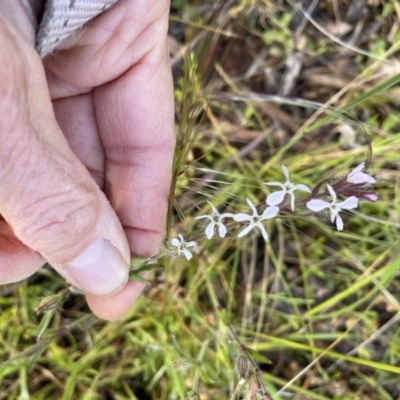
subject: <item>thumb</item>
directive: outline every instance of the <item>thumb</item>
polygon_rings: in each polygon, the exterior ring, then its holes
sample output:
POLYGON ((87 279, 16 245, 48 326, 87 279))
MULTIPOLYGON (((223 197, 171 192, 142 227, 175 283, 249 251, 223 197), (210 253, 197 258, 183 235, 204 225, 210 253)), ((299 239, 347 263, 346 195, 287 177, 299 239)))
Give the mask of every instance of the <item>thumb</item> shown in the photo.
MULTIPOLYGON (((31 257, 37 257, 38 253, 72 284, 95 296, 109 296, 119 291, 127 283, 130 257, 129 247, 122 227, 113 209, 86 169, 73 154, 55 120, 41 61, 34 51, 8 22, 0 19, 0 134, 0 213, 22 245, 34 250, 31 257)), ((8 281, 7 270, 2 272, 1 280, 8 281)), ((16 269, 11 265, 8 270, 16 269)))

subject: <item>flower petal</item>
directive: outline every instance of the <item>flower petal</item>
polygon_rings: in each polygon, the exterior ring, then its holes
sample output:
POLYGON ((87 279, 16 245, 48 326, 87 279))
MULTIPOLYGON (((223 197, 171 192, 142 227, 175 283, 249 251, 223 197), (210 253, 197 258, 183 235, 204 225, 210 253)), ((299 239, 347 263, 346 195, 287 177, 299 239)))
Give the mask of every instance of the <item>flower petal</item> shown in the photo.
POLYGON ((182 244, 184 241, 185 241, 182 235, 180 234, 178 234, 179 239, 182 244))
POLYGON ((214 215, 216 212, 218 215, 218 211, 217 210, 210 201, 207 201, 210 205, 212 209, 214 215))
POLYGON ((205 234, 208 239, 211 239, 214 234, 214 229, 215 223, 214 221, 212 222, 207 226, 205 230, 205 234))
POLYGON ((377 201, 378 197, 376 194, 371 193, 367 193, 363 195, 364 198, 368 200, 373 202, 377 201))
POLYGON ((284 184, 283 184, 279 182, 268 182, 264 183, 264 185, 273 186, 278 186, 282 188, 284 188, 284 184))
POLYGON ((186 249, 182 250, 182 251, 184 255, 188 261, 192 258, 192 255, 190 251, 186 249))
POLYGON ((277 191, 272 193, 267 197, 266 202, 269 206, 275 206, 281 203, 285 197, 286 191, 282 190, 283 191, 277 191))
POLYGON ((180 246, 180 243, 178 239, 177 238, 173 238, 171 241, 171 245, 178 247, 180 246))
POLYGON ((353 173, 355 173, 362 172, 365 167, 365 162, 363 162, 360 164, 355 168, 351 171, 349 175, 353 173))
POLYGON ((223 238, 226 236, 227 230, 227 229, 223 223, 219 223, 218 225, 219 229, 219 235, 222 239, 223 238))
POLYGON ((376 180, 371 176, 365 173, 361 172, 357 172, 357 173, 351 175, 349 174, 346 179, 348 181, 347 182, 355 184, 371 183, 372 184, 376 183, 376 180))
POLYGON ((282 170, 287 180, 288 182, 289 180, 289 172, 287 168, 283 165, 282 166, 282 170))
POLYGON ((331 204, 323 200, 317 199, 313 199, 306 203, 307 208, 311 210, 311 211, 318 212, 326 208, 328 208, 332 205, 331 204))
POLYGON ((342 231, 343 229, 343 221, 341 217, 339 216, 341 215, 337 215, 336 219, 336 223, 337 229, 338 231, 342 231))
POLYGON ((291 200, 290 201, 291 205, 291 209, 294 213, 295 205, 295 197, 293 193, 293 192, 290 193, 291 200))
POLYGON ((331 223, 333 223, 338 216, 340 219, 339 215, 339 211, 337 210, 331 210, 331 223))
POLYGON ((254 205, 251 200, 247 198, 246 201, 248 205, 249 205, 253 212, 253 215, 258 215, 257 211, 254 205))
POLYGON ((268 235, 264 227, 261 223, 257 223, 256 225, 259 229, 260 230, 263 237, 266 242, 268 242, 268 235))
POLYGON ((336 203, 336 201, 337 197, 335 192, 333 188, 328 184, 327 183, 327 187, 330 194, 333 200, 332 203, 336 203))
POLYGON ((239 233, 237 237, 240 238, 246 235, 253 229, 254 225, 255 224, 251 224, 248 226, 239 233))
POLYGON ((295 186, 291 189, 294 191, 295 190, 303 190, 301 191, 311 192, 311 191, 306 185, 302 184, 296 184, 298 185, 293 185, 295 186))
POLYGON ((376 182, 376 180, 371 176, 365 173, 362 173, 364 182, 367 183, 375 184, 376 182))
POLYGON ((230 213, 222 213, 224 214, 220 214, 220 218, 221 220, 225 218, 232 218, 234 214, 230 213))
POLYGON ((338 203, 338 205, 340 208, 341 209, 353 209, 358 207, 358 199, 356 196, 352 196, 340 203, 338 203))
POLYGON ((199 219, 206 218, 210 220, 212 220, 212 217, 209 215, 204 215, 200 216, 194 217, 194 219, 199 219))
POLYGON ((246 214, 242 213, 237 213, 239 214, 233 214, 232 218, 236 221, 242 222, 243 221, 249 221, 253 218, 252 217, 246 214))
POLYGON ((261 218, 261 220, 273 218, 279 213, 279 207, 275 206, 270 206, 272 207, 267 207, 264 211, 260 218, 261 218))
POLYGON ((186 243, 186 247, 192 247, 196 245, 196 242, 195 241, 191 241, 186 243))

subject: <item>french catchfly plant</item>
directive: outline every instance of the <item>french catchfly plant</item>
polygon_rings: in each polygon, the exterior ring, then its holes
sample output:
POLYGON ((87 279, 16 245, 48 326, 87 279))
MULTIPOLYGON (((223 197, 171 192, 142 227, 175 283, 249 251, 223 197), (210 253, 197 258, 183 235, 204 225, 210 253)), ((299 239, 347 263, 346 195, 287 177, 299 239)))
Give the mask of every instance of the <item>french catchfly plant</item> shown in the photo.
POLYGON ((266 203, 271 206, 275 206, 281 203, 284 199, 287 194, 290 198, 291 210, 294 211, 295 205, 295 199, 294 190, 301 190, 307 192, 312 192, 306 185, 302 184, 294 184, 290 182, 288 169, 282 164, 282 170, 287 180, 283 184, 279 182, 268 182, 264 185, 275 186, 280 186, 283 190, 276 191, 270 194, 266 199, 266 203))
POLYGON ((211 205, 212 211, 212 215, 206 215, 195 217, 195 219, 201 219, 205 218, 211 220, 205 230, 205 234, 208 239, 212 238, 214 234, 218 235, 222 238, 224 238, 227 232, 227 228, 223 223, 223 219, 234 216, 230 213, 226 213, 220 214, 217 210, 212 204, 213 203, 207 202, 211 205))
MULTIPOLYGON (((228 232, 228 228, 237 228, 238 223, 244 226, 236 236, 240 239, 254 230, 261 235, 267 243, 269 237, 264 224, 266 220, 271 220, 282 214, 296 215, 294 209, 298 208, 297 214, 302 216, 313 215, 320 218, 325 217, 325 213, 330 212, 330 223, 335 223, 338 231, 342 231, 344 227, 343 219, 339 213, 355 209, 359 206, 359 201, 365 200, 372 202, 377 201, 378 197, 372 190, 376 182, 375 178, 365 172, 365 161, 353 169, 345 177, 323 180, 316 184, 313 189, 302 183, 295 184, 290 181, 289 171, 286 166, 282 165, 282 170, 286 179, 284 183, 272 181, 263 185, 279 187, 280 189, 269 194, 264 202, 256 206, 248 197, 246 201, 253 214, 224 212, 220 213, 212 203, 208 202, 211 207, 211 214, 195 217, 195 219, 206 219, 210 220, 204 231, 206 239, 212 239, 214 235, 225 238, 228 232), (296 200, 295 191, 301 191, 309 194, 300 200, 296 200), (228 225, 224 221, 231 218, 234 222, 228 225), (262 207, 266 203, 267 207, 262 207)), ((171 239, 171 245, 176 249, 169 249, 179 255, 183 255, 188 261, 193 257, 189 248, 196 245, 196 241, 186 241, 180 233, 177 238, 171 239)))
POLYGON ((188 248, 196 246, 196 242, 192 241, 186 241, 181 234, 178 235, 179 239, 174 237, 171 241, 171 245, 177 248, 176 250, 178 255, 179 255, 183 254, 186 258, 188 261, 192 258, 192 254, 188 248))

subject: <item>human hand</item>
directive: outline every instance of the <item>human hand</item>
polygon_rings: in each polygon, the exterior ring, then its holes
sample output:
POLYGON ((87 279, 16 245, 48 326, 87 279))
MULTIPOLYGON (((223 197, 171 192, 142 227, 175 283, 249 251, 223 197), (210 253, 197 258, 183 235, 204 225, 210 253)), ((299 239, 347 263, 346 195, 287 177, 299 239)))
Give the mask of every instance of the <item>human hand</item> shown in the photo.
POLYGON ((169 2, 153 0, 120 0, 116 5, 83 28, 68 44, 68 48, 44 59, 44 65, 14 20, 0 14, 0 189, 0 284, 22 280, 31 275, 47 262, 69 282, 85 291, 88 303, 93 312, 102 318, 112 320, 120 318, 130 307, 141 292, 143 285, 133 281, 127 282, 131 254, 144 257, 156 254, 163 238, 168 201, 174 143, 173 120, 173 87, 166 43, 169 2))

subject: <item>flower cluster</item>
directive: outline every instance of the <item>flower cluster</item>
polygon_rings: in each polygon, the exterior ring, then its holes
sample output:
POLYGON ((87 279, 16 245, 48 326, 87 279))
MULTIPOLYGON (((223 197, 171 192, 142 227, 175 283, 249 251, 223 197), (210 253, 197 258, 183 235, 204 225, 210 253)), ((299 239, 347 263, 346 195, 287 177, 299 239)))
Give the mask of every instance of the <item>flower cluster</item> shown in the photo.
MULTIPOLYGON (((275 182, 268 182, 264 185, 279 187, 281 189, 267 195, 266 201, 267 207, 260 213, 260 206, 256 206, 248 197, 246 201, 251 210, 252 214, 239 213, 235 214, 225 213, 220 214, 213 204, 209 203, 211 207, 211 214, 195 217, 195 219, 205 219, 209 221, 205 229, 205 236, 210 240, 215 234, 224 239, 228 230, 223 220, 230 218, 237 222, 244 223, 245 226, 236 237, 240 238, 246 235, 255 228, 261 234, 266 242, 269 238, 262 221, 274 218, 281 212, 293 214, 296 206, 304 206, 310 211, 317 213, 327 209, 330 213, 331 224, 336 222, 336 226, 339 231, 343 230, 344 224, 339 212, 357 208, 359 200, 376 201, 378 196, 370 191, 370 187, 377 182, 373 177, 364 172, 365 163, 361 163, 344 177, 330 184, 326 181, 319 182, 313 190, 303 184, 295 184, 291 182, 288 169, 282 164, 282 170, 286 179, 285 183, 275 182), (296 202, 295 194, 296 190, 308 193, 308 197, 296 202), (325 183, 326 189, 320 193, 325 183), (330 197, 331 201, 327 201, 326 197, 330 197)), ((178 255, 184 255, 187 260, 191 260, 193 254, 187 249, 196 245, 194 241, 186 241, 180 233, 177 238, 172 239, 171 245, 175 247, 178 255)))
MULTIPOLYGON (((216 234, 222 238, 226 237, 227 229, 223 221, 227 218, 231 218, 236 221, 246 223, 247 226, 237 235, 240 238, 246 235, 255 228, 259 230, 265 240, 268 241, 268 235, 262 223, 264 220, 273 218, 279 213, 279 207, 275 206, 267 207, 261 215, 259 213, 256 207, 250 199, 245 199, 252 212, 252 215, 241 213, 236 214, 228 213, 224 213, 220 214, 214 206, 210 203, 212 210, 212 214, 195 217, 195 219, 207 219, 210 221, 205 230, 205 234, 208 239, 211 239, 216 234)), ((193 256, 187 248, 197 244, 193 241, 188 242, 183 239, 182 235, 179 234, 179 240, 176 238, 172 239, 171 245, 177 248, 177 254, 180 255, 182 253, 189 261, 193 256)))

